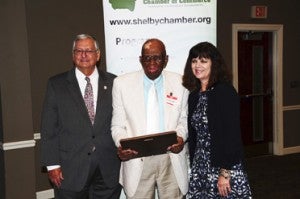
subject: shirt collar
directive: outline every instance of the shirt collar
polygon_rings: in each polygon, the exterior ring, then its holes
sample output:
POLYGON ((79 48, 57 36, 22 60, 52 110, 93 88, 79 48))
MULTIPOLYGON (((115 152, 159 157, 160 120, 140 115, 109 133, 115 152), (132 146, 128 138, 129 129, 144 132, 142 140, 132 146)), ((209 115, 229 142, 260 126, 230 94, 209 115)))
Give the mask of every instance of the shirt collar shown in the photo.
POLYGON ((163 77, 161 73, 159 76, 160 77, 158 77, 154 80, 149 79, 144 73, 144 82, 148 85, 150 85, 154 82, 155 85, 157 85, 162 82, 163 77))
MULTIPOLYGON (((75 74, 77 78, 77 79, 81 79, 85 80, 86 75, 84 75, 76 66, 75 70, 75 74)), ((91 75, 88 77, 92 80, 91 81, 97 80, 97 79, 99 75, 97 67, 95 67, 95 69, 91 75)))

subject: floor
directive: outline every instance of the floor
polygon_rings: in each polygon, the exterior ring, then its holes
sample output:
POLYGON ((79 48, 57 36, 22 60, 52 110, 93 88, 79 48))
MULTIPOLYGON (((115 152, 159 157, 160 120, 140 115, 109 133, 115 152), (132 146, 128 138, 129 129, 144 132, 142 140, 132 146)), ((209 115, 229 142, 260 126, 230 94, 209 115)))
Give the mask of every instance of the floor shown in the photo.
POLYGON ((247 171, 253 195, 253 199, 300 199, 300 153, 296 153, 298 154, 293 154, 281 156, 267 155, 258 157, 246 158, 245 164, 247 171))

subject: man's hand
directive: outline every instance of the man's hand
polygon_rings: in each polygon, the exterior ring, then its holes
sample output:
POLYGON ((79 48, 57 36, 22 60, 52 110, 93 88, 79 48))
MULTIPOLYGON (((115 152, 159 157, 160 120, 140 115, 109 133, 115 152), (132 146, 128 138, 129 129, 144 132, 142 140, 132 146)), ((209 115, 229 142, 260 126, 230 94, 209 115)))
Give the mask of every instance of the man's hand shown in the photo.
POLYGON ((168 147, 168 149, 166 150, 173 152, 173 153, 177 153, 181 152, 184 146, 184 142, 182 137, 177 136, 177 143, 172 145, 173 146, 168 147))
POLYGON ((117 152, 119 157, 122 161, 126 161, 131 159, 135 157, 138 153, 139 152, 129 149, 127 149, 123 150, 121 146, 119 147, 118 148, 118 152, 117 152))
POLYGON ((64 179, 62 173, 61 168, 56 168, 58 169, 49 170, 48 173, 48 177, 53 184, 57 187, 59 188, 61 185, 61 181, 64 179))

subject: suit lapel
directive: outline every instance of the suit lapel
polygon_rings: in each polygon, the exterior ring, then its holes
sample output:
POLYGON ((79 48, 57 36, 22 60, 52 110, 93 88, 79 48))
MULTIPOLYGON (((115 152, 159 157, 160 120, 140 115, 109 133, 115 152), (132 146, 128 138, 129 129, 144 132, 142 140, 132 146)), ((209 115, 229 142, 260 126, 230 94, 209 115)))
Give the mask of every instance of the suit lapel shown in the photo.
POLYGON ((105 96, 105 92, 104 88, 106 88, 104 83, 101 77, 99 75, 98 84, 98 90, 97 101, 96 110, 96 114, 95 119, 97 116, 98 115, 101 113, 98 111, 102 110, 101 106, 103 105, 104 98, 105 96))
POLYGON ((75 102, 78 105, 75 107, 73 108, 78 108, 81 113, 87 121, 91 123, 90 121, 86 107, 81 93, 78 82, 75 75, 75 68, 74 68, 70 70, 67 77, 68 83, 68 85, 67 85, 71 95, 71 97, 75 102))
POLYGON ((169 122, 173 120, 171 120, 174 116, 174 111, 177 107, 178 109, 179 98, 181 94, 179 93, 178 92, 178 88, 176 88, 175 84, 169 80, 169 78, 165 77, 169 74, 163 72, 164 84, 164 93, 163 100, 165 127, 165 129, 169 129, 169 125, 174 125, 169 122))
POLYGON ((108 95, 110 94, 109 89, 110 89, 109 86, 111 85, 107 85, 107 81, 106 77, 103 73, 102 71, 98 70, 99 74, 98 85, 98 91, 97 104, 96 111, 95 122, 96 124, 101 123, 102 120, 103 122, 104 117, 101 116, 108 115, 110 114, 106 113, 106 112, 110 110, 110 107, 107 107, 112 105, 108 104, 106 103, 108 103, 110 99, 108 95))
POLYGON ((141 69, 139 72, 134 73, 134 77, 131 81, 127 81, 125 84, 128 90, 127 92, 127 90, 123 93, 125 100, 126 98, 126 105, 130 106, 126 108, 130 111, 128 114, 133 114, 134 116, 130 122, 133 122, 135 125, 135 127, 137 135, 143 134, 146 130, 146 108, 144 96, 144 73, 141 69))
POLYGON ((168 129, 168 127, 170 116, 169 114, 171 113, 171 107, 167 102, 167 96, 173 95, 174 93, 173 89, 172 88, 172 83, 171 85, 168 81, 168 78, 164 77, 166 76, 165 73, 163 73, 164 87, 163 101, 164 113, 164 117, 165 129, 168 129))
MULTIPOLYGON (((144 92, 144 75, 143 71, 140 71, 135 82, 133 82, 135 86, 136 90, 133 91, 133 94, 136 95, 136 100, 138 100, 134 103, 132 104, 137 108, 133 109, 136 110, 137 118, 138 118, 143 121, 139 124, 142 126, 139 126, 143 129, 141 133, 147 132, 146 131, 147 121, 146 117, 147 113, 146 112, 146 108, 144 92)), ((134 97, 133 95, 132 97, 134 97)))

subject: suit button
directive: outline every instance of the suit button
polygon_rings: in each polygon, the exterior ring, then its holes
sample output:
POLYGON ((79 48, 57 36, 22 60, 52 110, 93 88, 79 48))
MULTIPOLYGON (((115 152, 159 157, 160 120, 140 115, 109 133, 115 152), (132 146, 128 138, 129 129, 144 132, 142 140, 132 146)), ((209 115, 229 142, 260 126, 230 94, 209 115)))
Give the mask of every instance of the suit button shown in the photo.
POLYGON ((96 136, 92 136, 92 139, 96 138, 94 137, 96 136))
POLYGON ((90 151, 88 154, 89 155, 91 155, 90 151))

